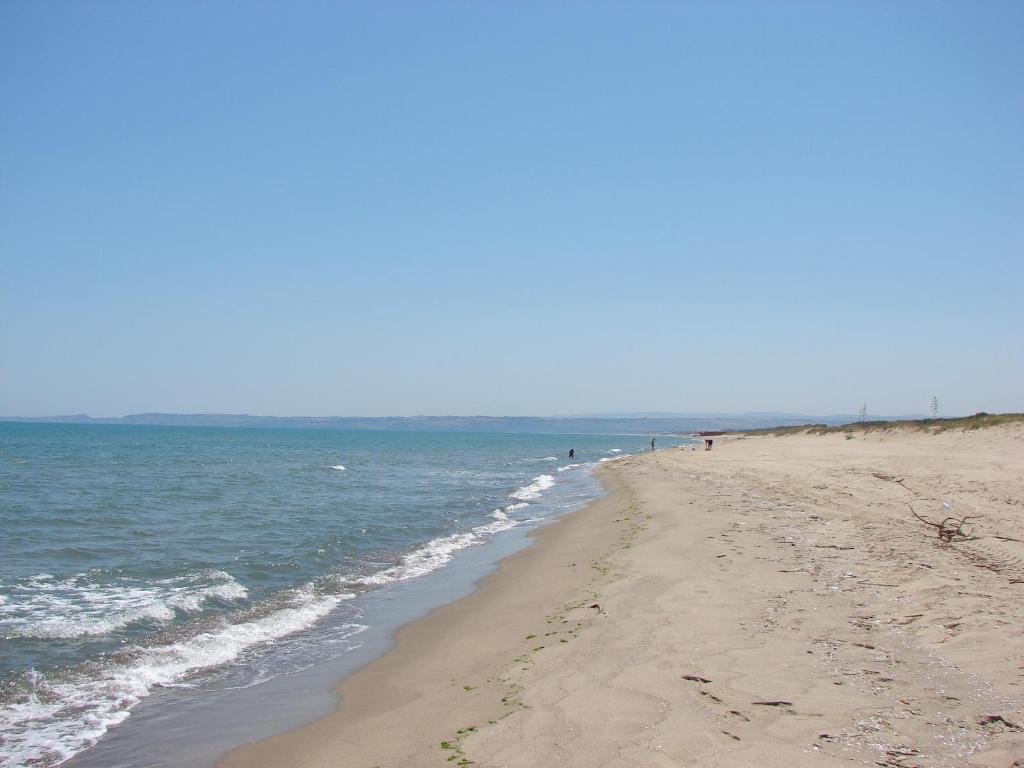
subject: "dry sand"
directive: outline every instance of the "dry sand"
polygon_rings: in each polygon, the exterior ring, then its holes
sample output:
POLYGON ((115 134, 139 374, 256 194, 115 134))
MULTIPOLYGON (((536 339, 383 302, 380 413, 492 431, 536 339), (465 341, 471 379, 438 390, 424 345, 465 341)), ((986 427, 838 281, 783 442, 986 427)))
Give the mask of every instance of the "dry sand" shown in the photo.
POLYGON ((403 629, 394 650, 341 685, 342 708, 315 724, 230 753, 223 766, 394 768, 464 765, 511 768, 559 765, 586 768, 636 766, 1024 766, 1024 427, 1018 425, 934 435, 901 430, 846 436, 716 437, 714 451, 673 449, 611 462, 601 470, 610 496, 538 532, 536 545, 504 561, 477 592, 403 629), (910 509, 929 518, 975 516, 974 540, 945 544, 910 509))

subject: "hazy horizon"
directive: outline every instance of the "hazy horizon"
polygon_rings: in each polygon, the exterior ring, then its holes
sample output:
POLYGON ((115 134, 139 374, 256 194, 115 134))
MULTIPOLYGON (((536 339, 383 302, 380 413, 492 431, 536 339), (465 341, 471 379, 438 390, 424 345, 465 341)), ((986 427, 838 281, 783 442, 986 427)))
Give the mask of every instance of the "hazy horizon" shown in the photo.
MULTIPOLYGON (((94 419, 117 419, 141 415, 250 416, 258 418, 335 418, 339 419, 436 418, 526 418, 559 419, 645 418, 685 418, 769 416, 802 417, 824 417, 847 416, 859 419, 858 408, 821 412, 757 408, 726 411, 722 410, 704 411, 683 410, 679 411, 618 410, 581 413, 517 413, 442 412, 376 413, 320 413, 312 412, 280 413, 233 410, 185 410, 177 411, 149 408, 137 410, 125 410, 112 412, 60 411, 41 413, 16 413, 0 412, 0 418, 49 418, 82 416, 94 419)), ((917 410, 880 412, 868 407, 868 415, 883 418, 926 418, 931 416, 924 407, 917 410)), ((983 411, 987 413, 1001 413, 1020 412, 1013 409, 998 410, 981 408, 968 411, 954 412, 940 406, 938 418, 955 418, 972 415, 983 411)))
MULTIPOLYGON (((557 420, 669 419, 746 418, 835 418, 839 417, 860 418, 858 413, 813 413, 786 411, 757 410, 729 412, 695 412, 691 411, 669 412, 650 412, 644 411, 577 414, 499 414, 465 413, 369 414, 359 415, 339 413, 331 414, 320 413, 288 414, 201 411, 178 412, 146 410, 116 414, 62 413, 20 415, 0 413, 0 418, 35 419, 61 418, 118 419, 143 416, 195 417, 244 417, 258 419, 343 419, 361 420, 412 419, 534 419, 557 420)), ((876 413, 868 411, 866 418, 928 418, 926 413, 876 413)), ((963 414, 938 415, 941 418, 956 418, 972 414, 963 414)))
POLYGON ((0 7, 0 243, 0 415, 245 413, 278 415, 557 414, 643 411, 856 413, 863 402, 872 414, 926 413, 937 395, 940 416, 1024 410, 1024 104, 1024 3, 908 3, 363 3, 245 4, 98 2, 40 3, 11 0, 0 7))

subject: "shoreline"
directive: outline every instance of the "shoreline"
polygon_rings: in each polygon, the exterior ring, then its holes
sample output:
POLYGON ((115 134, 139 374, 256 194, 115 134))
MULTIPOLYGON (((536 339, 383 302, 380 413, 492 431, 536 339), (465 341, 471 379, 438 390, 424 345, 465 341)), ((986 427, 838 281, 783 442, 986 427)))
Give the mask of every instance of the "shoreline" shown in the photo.
POLYGON ((775 765, 1010 766, 1024 757, 1024 608, 1024 516, 1020 507, 1024 473, 1024 431, 1019 426, 932 435, 898 431, 863 435, 722 437, 711 452, 673 449, 608 462, 598 471, 609 495, 534 532, 535 544, 501 561, 475 592, 399 630, 394 649, 340 684, 340 709, 311 725, 231 751, 219 766, 391 766, 474 765, 516 768, 555 762, 577 766, 775 765), (929 512, 948 497, 959 510, 978 511, 976 540, 946 545, 906 511, 907 504, 929 512))
MULTIPOLYGON (((486 534, 471 542, 459 541, 450 559, 427 573, 393 581, 381 589, 371 588, 351 602, 360 630, 355 647, 250 686, 214 685, 201 689, 159 688, 133 708, 131 719, 106 733, 97 743, 66 760, 68 766, 135 766, 140 759, 153 766, 214 766, 228 751, 257 739, 288 732, 323 718, 339 708, 335 686, 392 649, 397 631, 432 611, 472 593, 503 559, 532 544, 532 533, 604 496, 605 492, 592 470, 600 465, 596 461, 560 468, 553 489, 537 486, 547 475, 527 479, 508 496, 512 508, 530 506, 531 517, 520 514, 511 521, 495 513, 470 531, 484 530, 486 534), (530 505, 514 497, 528 492, 530 505)), ((437 541, 429 541, 413 550, 428 549, 437 541)))
POLYGON ((460 726, 448 727, 460 714, 466 725, 502 718, 518 707, 515 688, 493 678, 501 666, 535 647, 529 628, 536 629, 533 614, 554 596, 568 599, 592 579, 584 555, 599 557, 619 533, 610 519, 617 513, 615 481, 600 478, 607 494, 528 533, 532 543, 497 562, 495 570, 477 583, 474 591, 398 628, 389 651, 351 674, 334 688, 340 700, 334 713, 305 726, 231 751, 217 763, 218 767, 291 765, 296 763, 296 751, 303 752, 303 764, 320 765, 335 749, 335 731, 345 731, 343 751, 374 753, 374 757, 345 759, 344 765, 408 765, 408 761, 434 756, 442 763, 456 750, 442 750, 440 742, 458 743, 460 726), (586 540, 575 565, 561 564, 563 550, 578 538, 586 540), (439 678, 437 668, 422 662, 435 653, 443 653, 443 663, 461 658, 457 671, 446 665, 439 678), (486 623, 489 644, 482 658, 474 628, 486 623), (395 720, 398 731, 387 736, 382 721, 395 720), (557 584, 545 583, 552 568, 560 570, 557 584), (503 593, 500 606, 491 601, 495 588, 503 593), (437 698, 427 707, 415 707, 426 698, 437 698), (406 719, 407 708, 424 710, 406 719), (593 531, 595 521, 605 530, 593 531), (358 700, 360 708, 345 705, 358 700))

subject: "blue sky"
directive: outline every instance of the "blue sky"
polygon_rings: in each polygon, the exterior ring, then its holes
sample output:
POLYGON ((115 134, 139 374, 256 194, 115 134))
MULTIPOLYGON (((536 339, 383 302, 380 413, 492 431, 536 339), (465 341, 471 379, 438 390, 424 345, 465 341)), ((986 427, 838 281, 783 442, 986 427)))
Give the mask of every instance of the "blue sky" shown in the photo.
POLYGON ((877 415, 925 411, 934 394, 947 414, 1024 408, 1024 3, 620 3, 8 2, 0 13, 0 414, 121 414, 148 410, 292 415, 541 414, 649 410, 855 412, 862 402, 877 415))

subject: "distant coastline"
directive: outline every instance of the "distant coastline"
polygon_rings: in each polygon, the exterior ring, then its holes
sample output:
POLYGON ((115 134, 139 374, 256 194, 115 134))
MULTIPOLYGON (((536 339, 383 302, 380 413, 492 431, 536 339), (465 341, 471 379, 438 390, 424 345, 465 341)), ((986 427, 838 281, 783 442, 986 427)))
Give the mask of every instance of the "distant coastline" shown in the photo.
MULTIPOLYGON (((432 416, 395 417, 280 417, 243 414, 198 414, 142 413, 118 417, 93 417, 83 414, 30 417, 0 417, 0 422, 208 427, 227 427, 398 431, 569 434, 672 434, 714 430, 728 431, 815 424, 838 425, 855 421, 857 417, 848 415, 819 416, 785 413, 659 415, 655 416, 618 414, 556 417, 432 416)), ((915 417, 899 416, 891 419, 915 417)))

